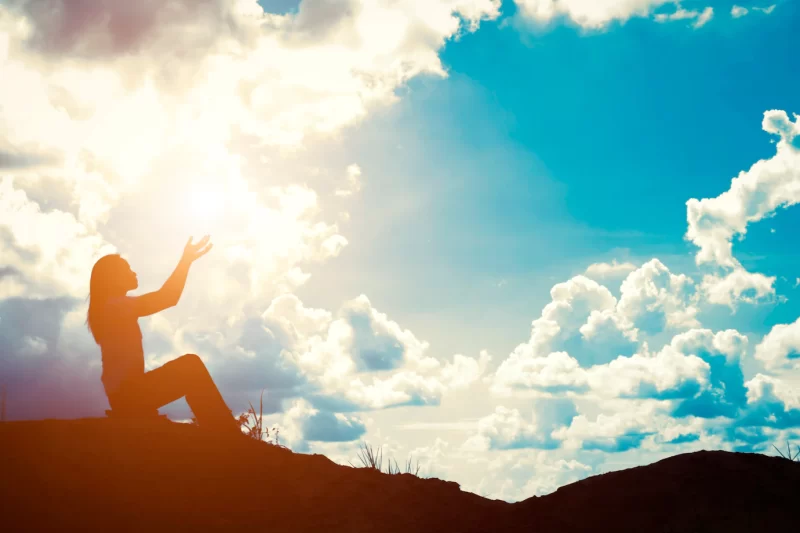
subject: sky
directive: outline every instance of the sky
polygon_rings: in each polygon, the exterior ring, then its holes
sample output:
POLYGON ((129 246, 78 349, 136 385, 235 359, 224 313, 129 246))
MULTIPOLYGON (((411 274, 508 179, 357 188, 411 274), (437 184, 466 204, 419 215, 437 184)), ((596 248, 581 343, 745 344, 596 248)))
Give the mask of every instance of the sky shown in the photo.
MULTIPOLYGON (((545 494, 578 479, 704 448, 768 453, 800 436, 800 276, 797 247, 800 204, 800 75, 791 45, 800 10, 793 0, 735 4, 727 1, 611 0, 275 0, 149 0, 144 2, 0 0, 0 380, 7 388, 7 416, 10 420, 103 416, 108 406, 102 386, 100 353, 85 326, 89 275, 94 261, 108 253, 120 253, 138 274, 142 292, 158 289, 174 267, 188 236, 210 233, 215 249, 194 265, 179 305, 141 321, 148 371, 187 352, 200 354, 232 410, 242 412, 264 392, 265 420, 295 452, 324 454, 343 465, 355 460, 362 441, 381 448, 386 457, 419 461, 422 475, 456 481, 464 490, 510 502, 545 494)), ((191 411, 183 399, 160 409, 174 420, 188 420, 191 411)))

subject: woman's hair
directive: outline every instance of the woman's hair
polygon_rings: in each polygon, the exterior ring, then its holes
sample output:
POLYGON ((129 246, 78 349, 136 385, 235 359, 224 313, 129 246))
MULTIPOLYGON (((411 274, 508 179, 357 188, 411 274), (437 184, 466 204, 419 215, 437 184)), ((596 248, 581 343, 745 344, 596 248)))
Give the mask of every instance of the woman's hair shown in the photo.
POLYGON ((87 325, 96 343, 100 343, 105 332, 105 326, 103 306, 110 296, 114 295, 119 285, 120 273, 128 269, 126 263, 118 254, 109 254, 99 259, 92 268, 90 283, 89 304, 87 316, 87 325))

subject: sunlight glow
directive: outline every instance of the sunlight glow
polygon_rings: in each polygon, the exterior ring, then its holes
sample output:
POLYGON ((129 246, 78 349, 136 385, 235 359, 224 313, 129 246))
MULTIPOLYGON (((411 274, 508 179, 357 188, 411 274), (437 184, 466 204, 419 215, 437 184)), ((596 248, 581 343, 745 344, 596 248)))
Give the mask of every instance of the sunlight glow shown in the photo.
POLYGON ((224 206, 224 197, 220 188, 206 187, 197 187, 191 192, 190 201, 190 210, 193 217, 199 221, 203 221, 207 222, 217 218, 222 213, 224 206))

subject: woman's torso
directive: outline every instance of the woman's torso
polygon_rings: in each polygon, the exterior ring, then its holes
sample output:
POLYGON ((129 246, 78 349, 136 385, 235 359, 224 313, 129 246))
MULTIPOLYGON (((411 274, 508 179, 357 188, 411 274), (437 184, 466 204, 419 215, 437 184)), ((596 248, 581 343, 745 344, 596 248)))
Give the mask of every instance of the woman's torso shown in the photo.
POLYGON ((141 331, 131 301, 128 297, 110 299, 104 310, 105 329, 100 343, 103 368, 102 379, 107 395, 115 392, 124 381, 144 374, 144 360, 141 331))

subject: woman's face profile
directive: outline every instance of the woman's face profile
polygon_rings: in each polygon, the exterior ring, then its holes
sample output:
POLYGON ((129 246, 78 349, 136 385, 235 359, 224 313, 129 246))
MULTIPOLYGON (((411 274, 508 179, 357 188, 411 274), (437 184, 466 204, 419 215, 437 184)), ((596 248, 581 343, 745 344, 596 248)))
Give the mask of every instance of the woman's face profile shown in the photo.
POLYGON ((125 291, 135 290, 138 286, 138 279, 137 275, 131 268, 128 262, 123 259, 123 266, 120 273, 120 282, 125 291))

